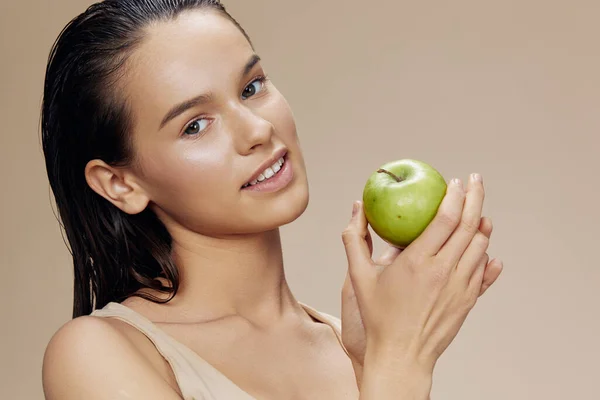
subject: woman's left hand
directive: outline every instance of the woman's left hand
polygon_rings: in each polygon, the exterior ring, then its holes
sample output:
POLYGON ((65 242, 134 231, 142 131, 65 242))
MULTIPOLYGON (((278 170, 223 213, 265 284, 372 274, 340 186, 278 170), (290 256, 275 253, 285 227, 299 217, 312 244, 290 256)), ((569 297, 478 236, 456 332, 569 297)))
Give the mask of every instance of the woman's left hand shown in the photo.
MULTIPOLYGON (((357 380, 359 388, 366 349, 366 335, 356 297, 352 283, 349 275, 347 272, 342 291, 342 319, 342 341, 350 356, 357 380)), ((389 245, 383 255, 376 260, 374 260, 375 268, 382 269, 391 264, 402 250, 389 245)), ((368 228, 366 239, 369 247, 371 258, 373 251, 373 245, 371 236, 368 228)))
MULTIPOLYGON (((356 297, 352 283, 349 274, 347 273, 342 290, 342 308, 341 312, 342 330, 342 341, 351 358, 357 380, 358 386, 360 387, 364 358, 366 351, 366 335, 356 297)), ((501 269, 497 268, 498 264, 490 261, 484 273, 481 289, 479 295, 480 296, 490 287, 499 276, 501 269)), ((373 261, 376 268, 383 269, 392 263, 402 250, 389 245, 383 254, 377 259, 373 261)), ((479 230, 490 239, 493 229, 491 218, 483 217, 480 222, 479 230)), ((372 257, 373 249, 372 238, 368 229, 365 239, 369 246, 370 254, 372 257)))

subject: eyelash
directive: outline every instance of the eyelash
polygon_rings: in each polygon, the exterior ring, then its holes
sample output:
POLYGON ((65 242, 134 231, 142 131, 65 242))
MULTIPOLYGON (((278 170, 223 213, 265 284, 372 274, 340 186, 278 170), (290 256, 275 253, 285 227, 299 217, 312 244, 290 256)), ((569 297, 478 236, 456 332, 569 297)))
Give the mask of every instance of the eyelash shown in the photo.
POLYGON ((261 91, 258 93, 264 93, 267 88, 266 84, 269 79, 267 75, 266 74, 262 74, 257 76, 248 83, 244 88, 244 90, 253 83, 257 81, 261 83, 261 91))
MULTIPOLYGON (((261 83, 261 89, 259 93, 264 93, 266 90, 266 84, 269 79, 268 75, 263 74, 255 77, 244 87, 244 91, 252 84, 257 81, 261 83)), ((186 135, 185 132, 194 123, 208 118, 200 116, 194 119, 187 124, 185 126, 181 136, 196 136, 204 132, 209 128, 212 123, 212 120, 206 128, 197 134, 186 135)), ((256 96, 251 96, 254 97, 256 96)))

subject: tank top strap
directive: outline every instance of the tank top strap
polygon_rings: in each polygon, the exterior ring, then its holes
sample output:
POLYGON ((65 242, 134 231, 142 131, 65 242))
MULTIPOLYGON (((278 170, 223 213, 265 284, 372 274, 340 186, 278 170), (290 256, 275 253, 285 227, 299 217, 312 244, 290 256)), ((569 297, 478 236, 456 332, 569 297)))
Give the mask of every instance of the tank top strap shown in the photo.
POLYGON ((224 375, 190 349, 167 334, 144 316, 125 306, 115 302, 111 302, 101 309, 94 311, 89 315, 99 317, 110 317, 118 319, 134 327, 146 336, 153 344, 161 355, 169 364, 173 372, 180 390, 185 400, 219 400, 225 398, 235 400, 256 400, 236 385, 224 375))
POLYGON ((320 311, 316 310, 316 309, 301 302, 298 303, 304 308, 306 312, 318 321, 323 323, 331 327, 335 334, 337 338, 339 343, 346 354, 350 357, 350 355, 343 343, 341 333, 342 329, 341 320, 333 315, 320 311))

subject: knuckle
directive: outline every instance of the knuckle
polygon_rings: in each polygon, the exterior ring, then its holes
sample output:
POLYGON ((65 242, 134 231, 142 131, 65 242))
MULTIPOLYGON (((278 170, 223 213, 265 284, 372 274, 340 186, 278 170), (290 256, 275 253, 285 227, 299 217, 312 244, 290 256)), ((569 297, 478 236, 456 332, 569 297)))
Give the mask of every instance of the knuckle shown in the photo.
POLYGON ((463 230, 472 235, 473 235, 477 232, 479 228, 479 224, 477 220, 477 222, 472 218, 466 217, 462 220, 461 224, 463 230))
POLYGON ((445 263, 439 263, 428 271, 428 276, 431 283, 435 286, 440 286, 446 283, 448 279, 450 272, 451 268, 445 263))
POLYGON ((475 244, 479 247, 483 249, 487 249, 489 245, 490 239, 486 236, 479 232, 474 237, 475 244))
POLYGON ((345 229, 344 229, 341 235, 342 240, 344 244, 349 244, 353 239, 355 235, 355 233, 353 229, 349 227, 345 229))
POLYGON ((444 210, 439 214, 438 219, 440 223, 446 226, 451 227, 453 228, 457 226, 460 220, 460 216, 457 213, 444 210))
POLYGON ((439 269, 434 269, 430 274, 430 282, 436 287, 440 287, 446 284, 448 280, 449 272, 446 268, 437 268, 439 269))
POLYGON ((464 307, 464 311, 468 313, 470 311, 474 308, 478 299, 478 294, 480 289, 480 285, 471 285, 473 286, 469 286, 464 295, 463 302, 464 307))
POLYGON ((485 253, 482 259, 482 263, 483 267, 487 266, 488 263, 490 259, 490 257, 488 253, 485 253))
POLYGON ((465 311, 468 312, 472 310, 475 306, 477 302, 478 298, 474 290, 473 292, 469 293, 465 302, 465 311))
POLYGON ((406 249, 408 250, 403 251, 397 259, 402 260, 402 262, 410 268, 417 268, 418 266, 423 264, 424 257, 422 253, 414 248, 410 247, 406 249))

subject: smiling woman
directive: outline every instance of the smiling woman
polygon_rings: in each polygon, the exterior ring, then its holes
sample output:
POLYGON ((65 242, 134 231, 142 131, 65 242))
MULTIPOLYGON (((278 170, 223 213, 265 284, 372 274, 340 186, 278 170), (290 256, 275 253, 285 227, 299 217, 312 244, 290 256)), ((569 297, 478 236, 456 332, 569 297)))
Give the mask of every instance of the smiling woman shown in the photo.
MULTIPOLYGON (((47 399, 201 399, 302 398, 335 400, 359 397, 366 399, 398 398, 400 393, 426 399, 434 362, 460 325, 451 323, 447 333, 422 337, 422 313, 441 315, 452 322, 467 316, 465 304, 498 276, 498 265, 488 268, 484 245, 472 245, 491 233, 490 221, 481 223, 480 232, 457 230, 457 240, 447 240, 454 229, 443 214, 404 260, 393 247, 375 265, 369 254, 370 238, 360 206, 343 236, 351 271, 344 287, 343 337, 340 320, 297 301, 286 282, 279 228, 297 219, 307 207, 309 196, 306 170, 293 116, 288 103, 269 78, 246 33, 217 0, 109 0, 93 5, 67 25, 53 47, 46 71, 42 117, 42 138, 48 176, 74 260, 74 317, 53 336, 46 351, 42 376, 47 399), (426 308, 436 303, 418 294, 436 292, 429 287, 397 293, 395 279, 380 279, 393 289, 377 288, 372 277, 358 272, 362 267, 372 271, 408 270, 414 261, 451 266, 463 262, 461 288, 438 292, 452 300, 441 314, 426 308), (445 241, 454 246, 447 257, 465 253, 468 258, 436 261, 434 256, 445 241), (389 329, 392 323, 414 328, 407 337, 389 329), (415 310, 393 310, 391 300, 415 310), (385 318, 369 309, 390 309, 385 318), (387 300, 386 307, 375 306, 382 295, 387 300), (423 342, 423 347, 406 346, 423 342)), ((466 227, 479 222, 483 192, 481 181, 473 179, 465 205, 469 210, 466 227)), ((465 195, 456 184, 439 209, 460 217, 465 195)), ((403 277, 400 283, 410 288, 429 279, 403 277)))
POLYGON ((172 231, 181 228, 221 235, 263 232, 295 219, 305 208, 308 196, 303 159, 298 147, 295 124, 285 99, 268 80, 247 36, 217 1, 189 1, 171 2, 107 1, 93 6, 69 25, 56 43, 48 66, 43 118, 43 139, 49 177, 72 250, 77 271, 74 316, 84 315, 112 300, 122 300, 133 294, 148 297, 153 295, 137 290, 147 287, 173 294, 179 289, 178 272, 171 260, 172 231), (256 201, 238 190, 275 161, 283 156, 282 149, 295 167, 296 182, 284 196, 256 201), (162 274, 170 282, 169 286, 160 285, 153 279, 162 274), (268 218, 255 218, 269 209, 268 218), (131 269, 129 274, 122 274, 124 266, 131 269))
POLYGON ((43 142, 50 182, 73 254, 75 273, 74 319, 56 334, 47 349, 43 380, 48 398, 92 398, 91 392, 99 398, 168 398, 169 389, 185 398, 233 398, 230 393, 251 393, 259 397, 279 397, 300 389, 288 379, 276 382, 264 371, 281 369, 283 354, 296 355, 294 371, 305 373, 307 363, 325 366, 320 382, 330 390, 344 386, 337 396, 357 390, 351 364, 340 343, 339 321, 296 302, 285 281, 278 227, 299 217, 308 205, 308 188, 304 163, 291 110, 268 77, 247 35, 217 1, 124 1, 99 2, 70 23, 56 42, 48 65, 43 112, 43 142), (319 343, 314 354, 299 354, 311 340, 319 343), (79 367, 92 368, 84 380, 78 376, 79 367), (89 360, 75 359, 80 351, 90 355, 89 360), (318 359, 335 360, 336 370, 318 359), (109 378, 93 371, 113 370, 109 378), (147 387, 138 387, 139 380, 147 381, 147 387), (264 364, 261 373, 254 367, 264 364))

